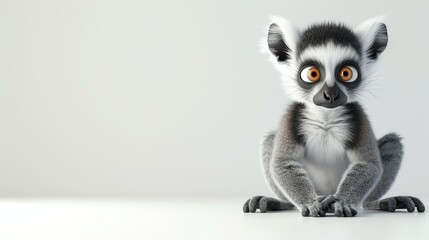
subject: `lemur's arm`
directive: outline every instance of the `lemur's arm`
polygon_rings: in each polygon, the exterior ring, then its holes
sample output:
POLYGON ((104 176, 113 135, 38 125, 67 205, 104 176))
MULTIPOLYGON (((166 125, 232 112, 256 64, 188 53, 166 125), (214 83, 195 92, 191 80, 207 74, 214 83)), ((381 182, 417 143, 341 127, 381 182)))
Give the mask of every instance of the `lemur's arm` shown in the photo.
POLYGON ((357 141, 353 143, 347 151, 347 155, 350 162, 350 166, 344 175, 336 192, 334 195, 327 198, 321 204, 323 209, 334 202, 334 210, 336 215, 350 215, 350 212, 344 212, 349 211, 360 204, 379 180, 382 174, 382 166, 378 147, 376 139, 372 131, 370 124, 362 110, 363 109, 358 109, 362 112, 358 115, 360 124, 359 128, 356 132, 357 136, 357 141))
POLYGON ((282 120, 275 140, 273 152, 273 158, 271 164, 271 173, 278 187, 295 206, 299 208, 304 216, 312 216, 325 215, 317 206, 316 195, 313 185, 306 172, 302 167, 300 161, 304 154, 304 146, 300 143, 299 138, 296 134, 296 126, 294 126, 293 117, 293 109, 292 112, 286 114, 282 120))
POLYGON ((342 180, 334 196, 353 206, 355 206, 362 202, 363 198, 368 195, 370 191, 378 181, 382 174, 382 168, 376 143, 368 143, 356 149, 348 150, 347 155, 351 163, 351 165, 342 180))

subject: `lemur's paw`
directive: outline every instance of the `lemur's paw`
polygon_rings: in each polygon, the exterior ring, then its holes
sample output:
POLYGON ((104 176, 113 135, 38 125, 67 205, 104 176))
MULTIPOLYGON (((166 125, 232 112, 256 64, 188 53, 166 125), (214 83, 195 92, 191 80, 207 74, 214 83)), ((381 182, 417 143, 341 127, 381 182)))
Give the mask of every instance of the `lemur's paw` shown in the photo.
POLYGON ((397 197, 392 197, 380 200, 379 201, 379 206, 380 210, 384 211, 395 212, 396 209, 407 209, 408 212, 414 212, 416 207, 418 212, 423 212, 425 211, 425 207, 424 205, 418 198, 410 196, 395 196, 397 197))
POLYGON ((307 217, 307 216, 316 217, 323 217, 326 215, 326 211, 322 210, 322 208, 320 202, 317 200, 316 200, 311 204, 304 204, 301 208, 301 212, 302 216, 307 217))
POLYGON ((324 198, 319 198, 321 209, 326 212, 334 212, 335 216, 340 217, 352 217, 356 215, 357 215, 357 210, 351 206, 351 205, 340 199, 339 199, 332 195, 330 195, 324 198))
POLYGON ((256 196, 249 199, 244 203, 243 208, 243 212, 245 213, 252 212, 250 213, 255 213, 258 208, 262 214, 268 211, 284 210, 293 208, 293 205, 287 202, 285 202, 269 197, 260 196, 256 196))

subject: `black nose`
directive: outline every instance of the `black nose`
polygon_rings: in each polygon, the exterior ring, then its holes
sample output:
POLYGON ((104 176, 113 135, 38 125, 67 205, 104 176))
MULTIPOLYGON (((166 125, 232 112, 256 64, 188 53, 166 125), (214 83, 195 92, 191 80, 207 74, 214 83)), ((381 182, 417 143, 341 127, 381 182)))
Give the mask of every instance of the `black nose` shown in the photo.
POLYGON ((324 91, 323 95, 325 100, 331 103, 335 102, 339 98, 339 94, 338 87, 334 87, 332 88, 328 88, 324 91))
POLYGON ((314 95, 313 100, 314 104, 320 106, 322 106, 328 108, 334 108, 343 105, 347 103, 347 97, 343 91, 341 91, 341 90, 337 84, 335 84, 331 87, 326 84, 328 83, 325 83, 319 91, 314 95))

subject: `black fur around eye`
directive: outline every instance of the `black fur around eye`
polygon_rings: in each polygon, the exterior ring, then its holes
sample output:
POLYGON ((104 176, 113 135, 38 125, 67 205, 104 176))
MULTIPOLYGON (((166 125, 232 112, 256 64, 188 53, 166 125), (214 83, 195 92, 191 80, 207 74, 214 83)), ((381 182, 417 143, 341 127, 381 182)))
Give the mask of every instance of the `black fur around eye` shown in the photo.
POLYGON ((324 69, 322 65, 316 61, 305 61, 301 66, 297 76, 298 82, 300 86, 306 89, 309 89, 319 82, 324 78, 324 69))
POLYGON ((335 72, 336 77, 337 81, 349 88, 354 88, 358 86, 360 84, 361 80, 361 74, 359 66, 357 62, 353 60, 349 60, 343 62, 336 67, 335 72))
POLYGON ((338 74, 341 81, 350 83, 351 82, 355 81, 358 77, 358 73, 356 69, 357 68, 355 68, 351 66, 344 66, 346 67, 341 68, 338 74))
POLYGON ((306 67, 302 70, 300 75, 301 79, 302 80, 308 83, 314 83, 320 80, 320 70, 315 66, 309 66, 307 67, 306 67))

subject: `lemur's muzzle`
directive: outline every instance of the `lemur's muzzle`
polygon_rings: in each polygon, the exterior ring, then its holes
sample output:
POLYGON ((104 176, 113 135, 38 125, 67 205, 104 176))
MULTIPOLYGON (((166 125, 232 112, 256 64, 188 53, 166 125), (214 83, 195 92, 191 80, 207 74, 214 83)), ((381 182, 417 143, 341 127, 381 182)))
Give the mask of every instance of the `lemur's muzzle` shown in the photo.
POLYGON ((313 97, 313 101, 316 105, 321 106, 328 108, 333 108, 346 104, 347 100, 347 96, 343 93, 336 83, 335 83, 333 87, 330 87, 325 83, 318 93, 313 97))

